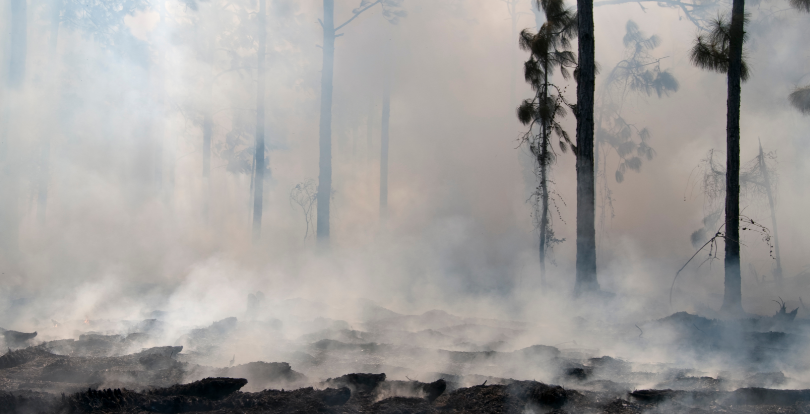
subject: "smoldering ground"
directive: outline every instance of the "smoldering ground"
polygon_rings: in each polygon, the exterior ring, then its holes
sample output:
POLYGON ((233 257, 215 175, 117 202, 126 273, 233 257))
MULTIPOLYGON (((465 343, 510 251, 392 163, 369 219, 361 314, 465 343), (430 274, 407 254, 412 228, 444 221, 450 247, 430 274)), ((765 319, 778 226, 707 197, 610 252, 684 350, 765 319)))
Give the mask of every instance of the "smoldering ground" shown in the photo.
MULTIPOLYGON (((243 391, 301 387, 330 388, 327 381, 351 373, 387 374, 383 386, 369 391, 369 405, 395 397, 425 397, 423 386, 443 378, 452 397, 459 411, 485 391, 521 406, 552 407, 529 398, 547 391, 509 382, 533 380, 583 391, 580 408, 624 399, 631 409, 650 409, 649 400, 688 405, 712 400, 723 407, 738 387, 806 389, 806 312, 799 298, 810 298, 805 261, 807 118, 790 108, 785 96, 805 82, 807 16, 784 11, 787 5, 775 0, 757 5, 747 49, 754 75, 743 87, 743 161, 756 156, 759 143, 777 154, 779 227, 785 282, 775 284, 770 246, 759 233, 744 232, 744 305, 752 318, 740 321, 719 320, 723 265, 703 253, 679 275, 669 302, 671 280, 694 251, 689 235, 702 226, 707 206, 693 173, 710 149, 723 147, 725 81, 721 75, 697 71, 686 57, 698 27, 678 10, 637 4, 600 6, 596 15, 598 83, 627 53, 623 41, 628 20, 662 40, 654 55, 679 80, 680 90, 668 97, 632 95, 622 110, 627 121, 649 129, 656 156, 618 183, 611 177, 620 160, 611 152, 606 159, 612 206, 600 228, 599 279, 612 298, 573 299, 575 175, 572 155, 560 153, 553 168, 554 186, 561 198, 554 220, 556 244, 545 287, 538 282, 537 239, 527 198, 536 185, 513 108, 533 93, 518 74, 512 103, 511 73, 525 58, 510 27, 534 27, 530 1, 519 2, 514 17, 504 3, 493 0, 429 2, 409 0, 401 4, 408 13, 394 25, 375 7, 353 21, 336 41, 333 104, 333 184, 330 246, 317 246, 313 218, 289 198, 296 186, 318 178, 318 130, 323 44, 321 3, 267 1, 266 118, 267 161, 261 240, 252 243, 252 154, 256 118, 255 3, 168 2, 145 5, 98 22, 64 11, 55 36, 47 4, 27 1, 25 79, 21 87, 3 88, 4 179, 4 211, 0 314, 10 366, 3 370, 5 389, 57 393, 101 388, 143 390, 221 376, 247 378, 243 391), (379 206, 383 87, 390 78, 390 150, 388 215, 380 219, 379 206), (202 176, 206 113, 212 114, 210 179, 202 176), (709 394, 626 395, 628 391, 647 388, 709 394), (799 314, 790 321, 780 312, 780 297, 799 314), (45 137, 49 143, 48 170, 42 160, 45 137), (47 204, 39 204, 40 188, 47 188, 47 204)), ((752 198, 743 213, 771 228, 769 206, 752 198)), ((347 21, 358 4, 337 3, 335 21, 347 21)), ((11 6, 3 5, 5 30, 13 26, 11 6)), ((555 77, 572 97, 575 84, 555 77)), ((13 53, 11 42, 3 42, 4 59, 13 53)), ((573 133, 573 115, 563 123, 573 133)))

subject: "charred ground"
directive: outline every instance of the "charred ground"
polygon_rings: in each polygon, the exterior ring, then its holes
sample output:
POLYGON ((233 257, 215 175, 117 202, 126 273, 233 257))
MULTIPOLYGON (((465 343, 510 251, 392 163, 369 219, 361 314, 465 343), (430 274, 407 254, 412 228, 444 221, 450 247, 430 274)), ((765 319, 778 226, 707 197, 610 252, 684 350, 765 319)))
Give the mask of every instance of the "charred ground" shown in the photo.
POLYGON ((229 318, 180 333, 174 341, 167 341, 168 326, 159 319, 112 325, 102 321, 88 321, 86 331, 68 339, 43 340, 46 334, 12 333, 15 342, 6 340, 7 353, 0 357, 0 413, 183 412, 468 413, 718 413, 722 412, 765 413, 810 413, 810 391, 804 389, 801 373, 807 371, 807 322, 781 310, 774 316, 725 321, 681 313, 631 326, 601 326, 578 317, 572 320, 572 329, 611 335, 634 331, 630 349, 638 359, 606 356, 584 346, 520 345, 536 327, 517 322, 461 318, 437 310, 420 315, 401 315, 379 308, 356 323, 320 318, 299 322, 306 332, 291 339, 288 321, 255 322, 229 318), (242 363, 238 344, 257 335, 261 331, 267 347, 277 350, 267 360, 242 363), (658 363, 645 362, 645 350, 677 355, 676 360, 658 363))

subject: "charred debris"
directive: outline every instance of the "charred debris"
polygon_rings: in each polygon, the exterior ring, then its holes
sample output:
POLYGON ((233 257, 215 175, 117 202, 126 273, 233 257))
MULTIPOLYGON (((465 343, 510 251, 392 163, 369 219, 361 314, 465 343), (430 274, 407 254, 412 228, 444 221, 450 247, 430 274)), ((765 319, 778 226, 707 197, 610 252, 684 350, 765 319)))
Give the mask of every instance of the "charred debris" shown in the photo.
MULTIPOLYGON (((599 351, 568 346, 516 346, 529 326, 516 322, 461 318, 438 310, 419 315, 401 315, 385 310, 353 330, 339 321, 323 322, 321 328, 295 339, 290 351, 278 357, 287 362, 239 361, 240 355, 230 356, 229 344, 257 325, 229 318, 187 332, 172 346, 151 346, 160 335, 161 321, 149 320, 131 326, 144 330, 125 334, 84 333, 73 339, 42 341, 32 334, 18 333, 5 337, 8 351, 0 357, 0 413, 178 413, 182 412, 377 413, 767 413, 810 413, 810 390, 786 390, 797 382, 782 370, 789 365, 801 372, 808 326, 782 303, 775 316, 734 320, 714 320, 682 312, 631 327, 638 349, 663 349, 691 361, 691 367, 706 365, 739 367, 735 370, 706 372, 672 363, 646 364, 600 355, 599 351), (526 369, 546 377, 526 380, 526 369), (231 360, 229 367, 206 363, 231 360)), ((593 331, 590 323, 580 318, 572 320, 572 328, 593 331)), ((279 329, 280 321, 261 324, 266 330, 279 329)), ((625 327, 613 327, 612 335, 625 327)))

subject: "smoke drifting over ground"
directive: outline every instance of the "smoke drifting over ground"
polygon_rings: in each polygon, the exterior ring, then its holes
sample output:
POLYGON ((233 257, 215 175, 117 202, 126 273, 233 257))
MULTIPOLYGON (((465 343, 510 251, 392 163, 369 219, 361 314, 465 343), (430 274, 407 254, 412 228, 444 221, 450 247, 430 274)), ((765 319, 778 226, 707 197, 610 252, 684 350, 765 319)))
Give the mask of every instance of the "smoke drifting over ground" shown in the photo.
MULTIPOLYGON (((701 164, 711 149, 725 150, 726 77, 693 68, 687 56, 699 27, 680 9, 641 3, 596 6, 597 97, 609 71, 628 55, 623 40, 629 20, 661 42, 650 54, 678 80, 679 90, 665 97, 631 94, 623 100, 622 115, 629 124, 649 129, 655 156, 618 183, 613 175, 621 159, 612 151, 604 159, 611 199, 596 199, 606 213, 597 228, 599 283, 612 296, 571 299, 574 281, 576 181, 573 154, 560 153, 553 167, 553 188, 561 198, 553 219, 557 239, 544 287, 539 281, 538 238, 528 200, 537 183, 514 109, 534 93, 524 81, 516 30, 537 29, 530 0, 407 0, 387 10, 376 4, 338 31, 333 75, 331 234, 328 245, 316 241, 313 191, 318 186, 323 2, 267 0, 265 80, 265 159, 261 238, 252 241, 257 79, 257 1, 111 1, 99 6, 77 1, 13 1, 0 7, 2 33, 25 33, 23 59, 11 34, 0 45, 2 88, 0 207, 0 345, 29 352, 6 360, 43 361, 37 387, 0 366, 0 382, 40 392, 73 392, 87 388, 164 387, 217 376, 249 379, 244 391, 307 386, 357 389, 357 381, 323 382, 352 372, 386 373, 386 383, 369 404, 391 396, 426 397, 436 390, 425 385, 444 378, 450 390, 484 383, 507 385, 506 379, 541 381, 609 394, 648 388, 729 393, 741 387, 810 388, 806 371, 808 318, 801 297, 810 300, 807 241, 808 118, 789 106, 787 95, 808 82, 810 19, 779 0, 752 3, 746 51, 752 74, 742 94, 742 161, 772 151, 784 284, 774 283, 775 262, 762 233, 743 231, 743 305, 752 318, 739 321, 717 321, 723 290, 723 263, 702 253, 681 272, 669 298, 673 277, 695 250, 689 239, 713 210, 701 187, 701 164), (382 122, 389 122, 388 211, 380 217, 380 166, 382 122), (73 357, 109 358, 100 365, 121 375, 70 365, 73 357), (211 130, 210 176, 203 176, 206 127, 211 130), (390 81, 390 120, 383 121, 383 90, 390 81), (37 331, 34 339, 8 334, 37 331), (407 12, 394 20, 391 10, 407 12)), ((767 199, 751 197, 741 207, 744 215, 774 231, 767 199)), ((372 2, 340 0, 335 5, 336 26, 372 2)), ((555 74, 554 81, 574 101, 576 84, 555 74)), ((730 3, 709 4, 703 16, 729 13, 730 3)), ((513 384, 507 393, 521 402, 531 393, 513 384)), ((574 136, 575 118, 569 114, 562 124, 574 136)))

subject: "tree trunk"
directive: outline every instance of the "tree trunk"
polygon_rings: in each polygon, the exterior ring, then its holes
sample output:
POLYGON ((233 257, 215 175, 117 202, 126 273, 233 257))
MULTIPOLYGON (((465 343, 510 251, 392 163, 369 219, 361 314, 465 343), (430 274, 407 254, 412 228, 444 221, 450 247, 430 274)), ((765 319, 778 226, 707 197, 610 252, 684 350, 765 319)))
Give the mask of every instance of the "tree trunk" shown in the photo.
MULTIPOLYGON (((210 165, 211 157, 212 135, 213 122, 211 110, 209 102, 205 111, 203 119, 203 163, 202 176, 206 182, 210 181, 210 165)), ((209 85, 209 101, 211 98, 211 85, 209 85)))
MULTIPOLYGON (((549 151, 549 126, 546 119, 541 126, 541 148, 538 160, 540 171, 541 210, 540 223, 539 257, 540 263, 540 275, 541 287, 546 288, 546 281, 545 262, 547 247, 548 217, 549 208, 548 179, 547 175, 548 171, 549 151)), ((548 94, 548 67, 544 67, 543 103, 547 100, 548 94)))
POLYGON ((203 137, 202 160, 203 194, 203 217, 206 221, 209 218, 211 191, 210 169, 213 127, 213 84, 216 77, 214 73, 215 36, 210 34, 207 45, 208 49, 208 61, 211 66, 211 70, 210 78, 206 85, 207 91, 206 101, 203 104, 203 137))
POLYGON ((744 26, 744 0, 733 0, 732 14, 730 32, 727 111, 727 163, 726 186, 725 215, 725 263, 724 298, 721 310, 733 314, 742 313, 741 298, 740 237, 739 227, 740 214, 739 207, 740 185, 739 181, 740 161, 740 113, 741 91, 741 72, 744 26))
POLYGON ((19 88, 24 81, 26 65, 27 43, 27 0, 10 0, 10 7, 11 26, 10 35, 10 53, 8 79, 8 86, 14 89, 19 88))
POLYGON ((381 121, 381 142, 380 165, 380 217, 384 219, 387 217, 388 199, 388 176, 389 164, 388 160, 389 150, 389 129, 390 107, 390 99, 391 67, 388 61, 388 52, 386 52, 385 75, 383 89, 382 118, 381 121))
POLYGON ((334 0, 323 0, 324 11, 323 28, 323 54, 322 87, 319 133, 319 180, 317 196, 317 226, 316 233, 318 241, 327 245, 330 235, 330 202, 332 187, 332 169, 331 132, 333 77, 335 33, 334 20, 334 0))
POLYGON ((257 73, 257 96, 256 105, 257 111, 255 141, 255 172, 253 218, 253 241, 255 242, 259 240, 261 236, 261 226, 263 207, 263 179, 265 168, 265 83, 264 63, 266 48, 266 0, 259 0, 258 28, 257 73))
MULTIPOLYGON (((49 163, 51 135, 54 132, 50 130, 45 132, 42 141, 40 152, 40 166, 37 189, 37 219, 40 224, 44 223, 48 197, 49 163)), ((62 4, 62 0, 54 0, 52 5, 51 26, 50 51, 52 62, 52 68, 58 68, 59 63, 58 54, 58 37, 62 4)), ((56 109, 52 119, 59 119, 59 105, 60 99, 55 101, 56 109)), ((54 80, 58 80, 58 71, 54 69, 54 80)))
POLYGON ((549 146, 547 131, 544 125, 543 130, 541 159, 540 165, 541 206, 539 251, 540 269, 540 277, 541 287, 546 287, 546 279, 545 262, 547 247, 547 239, 549 206, 548 183, 548 162, 547 164, 549 146))
POLYGON ((774 256, 776 263, 776 268, 774 273, 774 277, 778 285, 781 285, 783 275, 781 263, 780 249, 774 200, 769 173, 766 165, 764 152, 760 142, 759 155, 759 159, 760 167, 763 172, 763 177, 764 185, 768 199, 770 208, 773 229, 774 241, 774 256))
POLYGON ((27 5, 26 0, 11 0, 9 4, 10 30, 10 45, 7 77, 6 81, 8 88, 3 104, 2 136, 0 136, 0 198, 0 253, 9 257, 14 257, 18 251, 19 231, 19 220, 18 201, 20 186, 18 156, 11 156, 14 149, 12 136, 20 132, 19 121, 23 116, 20 109, 11 100, 22 92, 25 77, 27 46, 27 5))
POLYGON ((373 160, 373 156, 372 152, 373 144, 372 145, 373 137, 373 128, 374 106, 374 100, 373 93, 369 99, 366 130, 367 138, 367 161, 370 162, 373 160))
POLYGON ((577 0, 579 30, 578 35, 577 113, 577 154, 576 158, 577 176, 577 242, 575 295, 599 290, 596 269, 595 222, 594 152, 594 102, 595 80, 595 47, 593 13, 593 0, 577 0))
MULTIPOLYGON (((511 57, 510 95, 509 107, 510 111, 516 100, 516 90, 518 66, 517 62, 518 62, 517 56, 518 48, 515 43, 510 43, 511 57)), ((511 32, 510 41, 513 42, 518 39, 517 30, 517 23, 519 15, 516 9, 517 5, 517 0, 513 0, 507 4, 510 13, 511 23, 511 32)))

